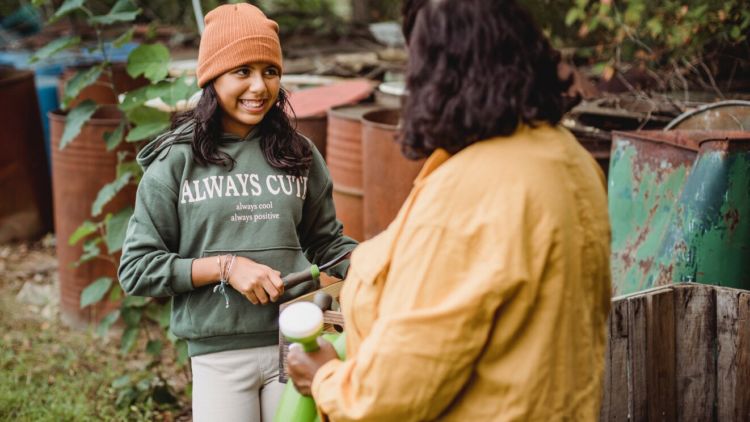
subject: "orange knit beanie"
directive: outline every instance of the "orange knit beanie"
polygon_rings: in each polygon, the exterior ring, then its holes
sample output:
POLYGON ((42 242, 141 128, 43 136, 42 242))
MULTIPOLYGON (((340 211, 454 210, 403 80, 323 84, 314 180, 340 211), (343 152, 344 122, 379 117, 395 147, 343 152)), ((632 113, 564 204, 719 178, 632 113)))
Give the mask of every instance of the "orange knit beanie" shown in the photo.
POLYGON ((209 82, 227 71, 245 64, 262 61, 275 65, 282 71, 282 56, 278 32, 278 24, 274 21, 267 18, 261 10, 254 6, 246 3, 222 5, 214 9, 205 16, 205 28, 200 41, 197 70, 198 86, 202 88, 209 82))

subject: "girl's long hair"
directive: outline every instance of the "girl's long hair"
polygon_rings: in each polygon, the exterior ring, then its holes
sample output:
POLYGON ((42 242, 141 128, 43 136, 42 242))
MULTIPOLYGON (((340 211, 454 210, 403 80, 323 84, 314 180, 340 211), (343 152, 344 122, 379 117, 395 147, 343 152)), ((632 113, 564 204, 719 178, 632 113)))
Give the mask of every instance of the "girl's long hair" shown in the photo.
MULTIPOLYGON (((276 102, 258 125, 260 144, 265 160, 273 167, 299 177, 309 169, 312 161, 312 146, 307 140, 297 133, 290 117, 295 115, 289 103, 286 92, 282 87, 276 102)), ((196 161, 203 165, 216 164, 232 170, 237 162, 232 157, 218 149, 222 136, 221 114, 222 110, 219 105, 218 96, 211 81, 204 87, 200 100, 194 109, 176 115, 172 123, 172 130, 187 123, 193 123, 192 149, 196 161)))

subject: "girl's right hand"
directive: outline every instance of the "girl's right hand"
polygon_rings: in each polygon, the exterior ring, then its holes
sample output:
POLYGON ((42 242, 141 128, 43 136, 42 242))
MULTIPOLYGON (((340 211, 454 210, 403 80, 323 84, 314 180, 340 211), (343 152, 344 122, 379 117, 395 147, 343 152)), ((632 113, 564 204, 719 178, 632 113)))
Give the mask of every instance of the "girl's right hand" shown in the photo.
POLYGON ((280 276, 280 272, 273 269, 265 265, 257 263, 247 258, 243 257, 237 256, 228 281, 231 286, 246 297, 252 304, 267 304, 269 301, 276 302, 282 294, 284 290, 284 286, 280 276))

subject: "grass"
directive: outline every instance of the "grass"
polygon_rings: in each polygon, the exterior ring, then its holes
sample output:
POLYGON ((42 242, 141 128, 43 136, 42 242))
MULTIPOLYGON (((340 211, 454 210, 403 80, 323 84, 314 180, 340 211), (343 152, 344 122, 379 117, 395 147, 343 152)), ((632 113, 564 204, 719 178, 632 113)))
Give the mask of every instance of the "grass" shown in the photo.
MULTIPOLYGON (((0 421, 94 421, 185 420, 188 416, 180 407, 186 407, 187 399, 183 397, 180 403, 169 408, 161 407, 148 398, 129 406, 117 406, 116 401, 121 390, 113 388, 113 382, 128 373, 135 378, 153 369, 146 367, 149 359, 137 354, 124 357, 118 353, 118 341, 107 342, 90 332, 71 330, 55 319, 42 318, 38 307, 17 302, 15 298, 23 282, 45 283, 45 278, 13 270, 13 254, 8 254, 6 245, 0 254, 0 273, 0 421)), ((18 263, 29 257, 16 253, 18 263)))

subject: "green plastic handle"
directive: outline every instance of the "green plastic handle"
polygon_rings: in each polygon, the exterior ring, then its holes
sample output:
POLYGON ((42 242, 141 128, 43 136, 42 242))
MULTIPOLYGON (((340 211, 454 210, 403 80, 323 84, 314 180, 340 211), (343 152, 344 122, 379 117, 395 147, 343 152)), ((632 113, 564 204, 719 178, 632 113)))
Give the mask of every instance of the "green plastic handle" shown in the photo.
POLYGON ((282 278, 285 288, 290 288, 295 286, 303 282, 318 279, 320 275, 320 271, 317 265, 312 265, 308 270, 304 270, 299 272, 291 273, 282 278))

